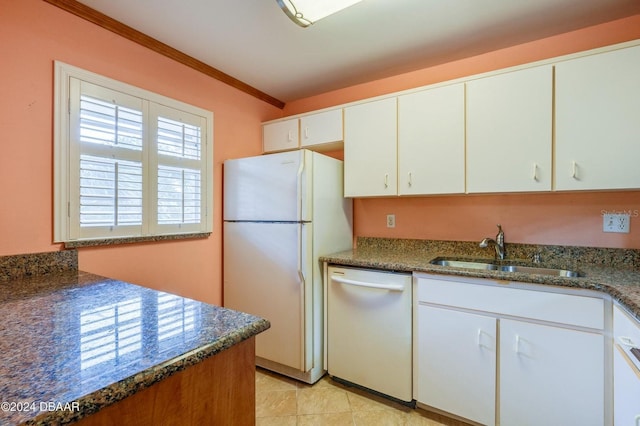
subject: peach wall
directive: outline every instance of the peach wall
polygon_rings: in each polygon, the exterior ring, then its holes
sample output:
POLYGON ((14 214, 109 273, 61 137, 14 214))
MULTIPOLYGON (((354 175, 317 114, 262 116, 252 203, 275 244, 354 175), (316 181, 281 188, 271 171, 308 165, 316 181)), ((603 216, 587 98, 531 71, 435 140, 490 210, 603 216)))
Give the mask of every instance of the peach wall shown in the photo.
POLYGON ((507 242, 518 243, 633 248, 640 248, 640 191, 597 193, 506 194, 494 195, 468 195, 387 199, 357 199, 354 205, 355 219, 355 234, 362 236, 470 241, 477 241, 496 234, 496 224, 501 224, 505 233, 507 242), (602 233, 602 212, 628 212, 631 216, 631 232, 627 234, 602 233), (386 228, 386 214, 396 214, 396 228, 386 228))
POLYGON ((293 115, 355 101, 472 75, 546 59, 632 40, 640 38, 640 14, 635 16, 559 35, 482 54, 387 78, 345 88, 306 98, 288 102, 283 111, 284 116, 293 115))
MULTIPOLYGON (((495 234, 495 223, 501 223, 505 230, 507 242, 629 248, 640 248, 640 191, 616 192, 480 195, 401 198, 357 199, 354 205, 355 235, 368 236, 474 241, 495 234), (630 234, 606 234, 602 232, 602 211, 626 211, 632 213, 630 234), (386 214, 396 214, 397 228, 386 229, 386 214)), ((285 115, 296 114, 494 70, 527 63, 640 38, 640 14, 632 17, 467 58, 376 81, 355 86, 288 103, 284 111, 285 115)))
POLYGON ((221 203, 221 183, 222 163, 225 159, 259 154, 261 150, 261 122, 279 113, 278 109, 204 75, 126 40, 40 0, 0 1, 0 59, 0 129, 2 136, 2 153, 0 157, 0 255, 54 251, 63 247, 52 243, 53 201, 53 113, 53 61, 58 60, 213 111, 214 117, 214 233, 208 239, 79 249, 80 269, 219 304, 221 300, 221 203))

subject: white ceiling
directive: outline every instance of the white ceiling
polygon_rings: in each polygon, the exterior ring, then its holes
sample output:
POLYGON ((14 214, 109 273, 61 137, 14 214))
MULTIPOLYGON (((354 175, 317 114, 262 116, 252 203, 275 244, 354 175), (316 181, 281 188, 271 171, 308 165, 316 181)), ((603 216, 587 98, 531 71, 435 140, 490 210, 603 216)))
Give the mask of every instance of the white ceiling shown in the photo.
POLYGON ((281 10, 275 0, 79 0, 84 4, 128 25, 284 102, 469 56, 640 13, 640 0, 367 0, 326 18, 307 28, 296 26, 281 10))

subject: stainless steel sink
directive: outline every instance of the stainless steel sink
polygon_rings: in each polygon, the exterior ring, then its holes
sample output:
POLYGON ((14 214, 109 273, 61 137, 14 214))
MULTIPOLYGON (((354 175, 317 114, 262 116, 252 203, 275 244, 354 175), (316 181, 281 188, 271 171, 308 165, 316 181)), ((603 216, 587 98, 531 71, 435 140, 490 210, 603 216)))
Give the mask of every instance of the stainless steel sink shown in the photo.
POLYGON ((531 266, 513 265, 508 264, 502 265, 483 261, 437 258, 430 262, 435 265, 457 268, 473 269, 495 271, 521 273, 556 276, 563 277, 578 277, 579 273, 576 271, 562 269, 531 266))
POLYGON ((503 265, 498 268, 498 270, 506 272, 516 272, 533 274, 546 275, 558 276, 563 277, 578 277, 579 273, 575 271, 569 270, 551 268, 535 267, 524 266, 514 265, 503 265))
POLYGON ((431 263, 435 265, 458 268, 476 269, 487 270, 497 270, 500 268, 496 265, 491 263, 487 263, 472 261, 453 260, 445 259, 434 259, 431 263))

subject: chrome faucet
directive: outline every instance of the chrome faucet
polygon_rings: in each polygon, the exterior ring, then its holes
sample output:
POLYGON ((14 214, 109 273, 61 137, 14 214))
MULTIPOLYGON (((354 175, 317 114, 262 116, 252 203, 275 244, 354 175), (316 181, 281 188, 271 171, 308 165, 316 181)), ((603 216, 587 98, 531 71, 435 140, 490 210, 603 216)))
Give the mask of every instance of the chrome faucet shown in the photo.
POLYGON ((495 238, 495 240, 490 238, 484 238, 479 244, 480 247, 485 248, 489 246, 489 244, 494 244, 496 258, 502 260, 505 258, 504 235, 503 231, 500 224, 497 224, 498 232, 495 238))

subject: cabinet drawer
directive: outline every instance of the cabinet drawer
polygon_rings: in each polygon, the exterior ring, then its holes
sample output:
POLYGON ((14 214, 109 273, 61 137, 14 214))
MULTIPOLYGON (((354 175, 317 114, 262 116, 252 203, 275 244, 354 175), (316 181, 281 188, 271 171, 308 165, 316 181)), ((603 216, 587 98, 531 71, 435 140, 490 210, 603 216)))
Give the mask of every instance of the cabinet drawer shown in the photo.
POLYGON ((598 329, 604 329, 604 300, 594 297, 582 296, 507 287, 446 280, 435 278, 419 277, 418 281, 417 298, 419 303, 424 302, 441 305, 457 307, 502 315, 507 315, 598 329))

